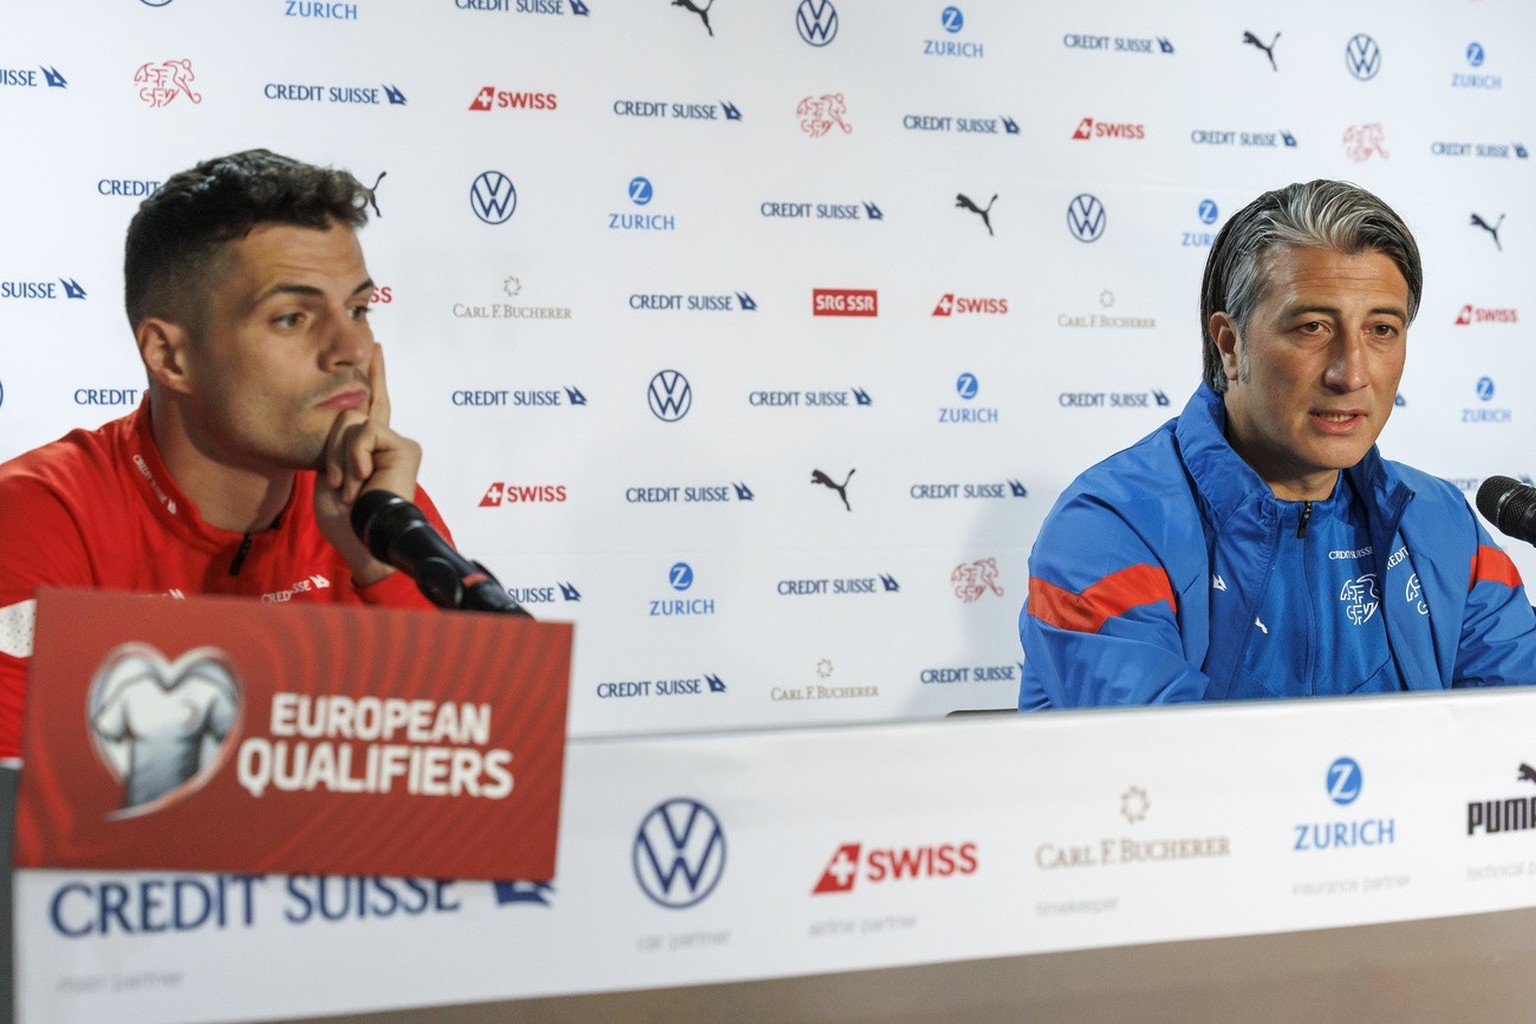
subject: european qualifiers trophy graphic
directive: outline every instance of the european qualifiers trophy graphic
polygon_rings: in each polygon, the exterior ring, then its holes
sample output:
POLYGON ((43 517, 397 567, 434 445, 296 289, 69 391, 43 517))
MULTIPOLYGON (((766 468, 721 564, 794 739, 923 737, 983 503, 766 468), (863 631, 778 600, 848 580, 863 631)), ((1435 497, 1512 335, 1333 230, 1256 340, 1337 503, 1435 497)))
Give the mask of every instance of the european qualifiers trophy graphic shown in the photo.
POLYGON ((151 813, 196 791, 219 767, 241 720, 241 690, 225 653, 212 647, 193 648, 171 662, 158 649, 143 643, 126 643, 109 652, 94 677, 87 696, 87 715, 93 743, 104 764, 123 785, 123 807, 107 816, 114 819, 151 813))

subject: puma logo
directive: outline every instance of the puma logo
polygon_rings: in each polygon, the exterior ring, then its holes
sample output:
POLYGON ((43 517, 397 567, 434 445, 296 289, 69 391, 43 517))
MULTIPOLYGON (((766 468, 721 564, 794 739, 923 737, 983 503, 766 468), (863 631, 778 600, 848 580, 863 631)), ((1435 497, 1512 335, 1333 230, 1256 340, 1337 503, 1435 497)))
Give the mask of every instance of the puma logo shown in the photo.
POLYGON ((812 471, 811 482, 827 487, 838 493, 846 509, 851 511, 851 506, 848 501, 846 489, 850 480, 856 469, 850 469, 847 477, 841 485, 838 484, 823 472, 818 469, 812 471))

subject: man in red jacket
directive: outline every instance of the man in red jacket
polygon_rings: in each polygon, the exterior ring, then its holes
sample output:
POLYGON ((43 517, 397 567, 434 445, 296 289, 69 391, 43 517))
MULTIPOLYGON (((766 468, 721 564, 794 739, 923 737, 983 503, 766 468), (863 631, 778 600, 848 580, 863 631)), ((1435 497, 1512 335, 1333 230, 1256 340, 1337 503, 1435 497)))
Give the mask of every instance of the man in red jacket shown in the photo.
POLYGON ((148 378, 145 400, 134 413, 92 431, 78 430, 0 466, 0 702, 0 762, 18 756, 37 586, 59 586, 130 590, 175 598, 204 593, 248 595, 270 602, 295 600, 430 608, 409 578, 373 558, 349 528, 349 510, 359 493, 380 489, 414 499, 440 531, 443 521, 415 483, 422 449, 392 429, 383 358, 367 320, 373 288, 355 232, 366 222, 367 191, 353 176, 255 149, 211 160, 172 177, 141 205, 128 230, 125 259, 126 310, 148 378))

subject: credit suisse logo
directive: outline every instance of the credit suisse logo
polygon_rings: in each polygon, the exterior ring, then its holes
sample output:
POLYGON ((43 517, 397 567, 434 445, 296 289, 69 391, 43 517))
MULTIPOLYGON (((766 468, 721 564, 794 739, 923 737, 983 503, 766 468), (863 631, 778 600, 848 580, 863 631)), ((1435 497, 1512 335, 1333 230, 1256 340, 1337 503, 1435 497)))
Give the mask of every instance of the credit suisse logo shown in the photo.
POLYGON ((852 892, 860 881, 868 885, 970 876, 979 868, 977 845, 974 840, 902 847, 867 847, 861 842, 843 843, 835 851, 812 890, 812 896, 852 892))
POLYGON ((558 106, 557 95, 552 92, 540 92, 498 88, 493 85, 486 85, 480 89, 467 109, 471 111, 511 110, 526 110, 553 111, 558 106))
POLYGON ((87 300, 87 291, 72 277, 61 277, 54 280, 0 280, 0 300, 52 300, 56 299, 79 300, 87 300))
POLYGON ((741 110, 734 104, 725 100, 715 102, 680 102, 676 101, 619 99, 614 101, 611 108, 616 116, 643 119, 659 119, 719 122, 743 120, 741 110))
POLYGON ((520 604, 552 604, 558 600, 564 602, 581 602, 582 595, 578 588, 569 581, 556 581, 554 585, 544 585, 513 587, 507 587, 508 594, 520 604))
POLYGON ((1497 159, 1504 160, 1514 158, 1523 160, 1529 158, 1529 150, 1521 143, 1476 143, 1461 141, 1436 141, 1431 144, 1431 153, 1436 156, 1458 158, 1497 159))
POLYGON ((725 832, 718 818, 709 807, 694 798, 680 797, 668 800, 648 812, 637 829, 632 849, 632 865, 637 883, 647 897, 663 908, 678 910, 695 906, 712 894, 723 876, 727 853, 725 832))
POLYGON ((35 67, 0 67, 0 87, 39 88, 46 86, 52 88, 68 88, 67 78, 56 67, 43 65, 35 67))
POLYGON ((335 105, 372 106, 386 105, 397 106, 407 106, 407 100, 402 90, 391 84, 376 86, 331 85, 308 83, 269 83, 263 86, 263 97, 273 101, 335 105))
POLYGON ((908 114, 903 117, 902 125, 905 130, 935 133, 950 133, 976 135, 1017 135, 1021 132, 1017 121, 1008 115, 993 116, 964 116, 921 114, 908 114))
POLYGON ((451 391, 451 403, 457 407, 497 407, 546 409, 584 406, 588 403, 585 395, 574 385, 558 388, 526 389, 462 389, 451 391))
POLYGON ((1144 123, 1116 122, 1095 119, 1091 117, 1083 117, 1079 122, 1071 137, 1073 140, 1114 139, 1133 141, 1145 140, 1146 134, 1144 123))
POLYGON ((508 13, 530 15, 561 15, 590 16, 590 8, 581 0, 453 0, 453 5, 457 10, 487 13, 508 13))
POLYGON ((813 291, 813 316, 874 317, 878 316, 878 293, 876 289, 843 289, 817 288, 813 291))
POLYGON ((1081 53, 1089 52, 1131 55, 1147 55, 1156 54, 1171 55, 1175 53, 1175 47, 1167 37, 1127 37, 1093 34, 1067 33, 1061 38, 1064 48, 1081 53))

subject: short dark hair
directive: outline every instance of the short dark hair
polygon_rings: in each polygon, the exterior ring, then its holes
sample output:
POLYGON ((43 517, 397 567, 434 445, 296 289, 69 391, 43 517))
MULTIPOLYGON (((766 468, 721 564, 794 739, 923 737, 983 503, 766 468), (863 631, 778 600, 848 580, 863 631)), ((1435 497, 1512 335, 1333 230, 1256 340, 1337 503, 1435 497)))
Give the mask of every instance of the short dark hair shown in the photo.
POLYGON ((1268 267, 1263 263, 1274 246, 1323 248, 1349 255, 1378 251, 1394 261, 1408 285, 1408 319, 1411 324, 1419 307, 1423 284, 1422 264, 1417 244, 1405 223, 1385 202, 1365 189, 1347 182, 1320 179, 1266 192, 1235 214, 1218 233, 1205 267, 1200 304, 1204 381, 1220 395, 1227 389, 1222 360, 1208 325, 1215 312, 1226 312, 1242 331, 1246 328, 1267 287, 1268 267))
POLYGON ((169 178, 141 204, 129 226, 125 246, 125 304, 129 322, 135 329, 146 316, 196 317, 223 245, 246 236, 258 224, 277 223, 324 229, 337 222, 357 228, 366 223, 369 191, 348 171, 313 166, 260 148, 206 160, 169 178))

